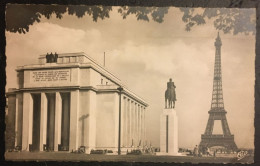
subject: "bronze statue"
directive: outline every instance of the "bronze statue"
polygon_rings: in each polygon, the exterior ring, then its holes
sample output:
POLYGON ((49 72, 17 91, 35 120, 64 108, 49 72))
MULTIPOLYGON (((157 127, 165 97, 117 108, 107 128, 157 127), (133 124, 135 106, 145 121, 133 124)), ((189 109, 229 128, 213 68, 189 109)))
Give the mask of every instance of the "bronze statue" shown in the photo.
POLYGON ((174 85, 174 81, 173 83, 171 77, 169 81, 167 84, 167 90, 165 92, 165 108, 170 108, 174 108, 175 107, 176 95, 175 90, 176 86, 174 85), (167 100, 168 102, 168 107, 167 106, 167 100))
POLYGON ((54 58, 54 62, 57 62, 58 56, 58 55, 55 51, 54 58))
POLYGON ((57 62, 58 56, 58 55, 55 51, 55 54, 52 54, 52 51, 51 54, 48 54, 47 52, 46 57, 46 63, 50 63, 57 62))
POLYGON ((54 61, 54 54, 53 56, 52 51, 50 55, 49 54, 50 58, 50 63, 53 63, 54 61))
POLYGON ((46 63, 50 63, 50 56, 47 52, 46 59, 47 60, 46 63))

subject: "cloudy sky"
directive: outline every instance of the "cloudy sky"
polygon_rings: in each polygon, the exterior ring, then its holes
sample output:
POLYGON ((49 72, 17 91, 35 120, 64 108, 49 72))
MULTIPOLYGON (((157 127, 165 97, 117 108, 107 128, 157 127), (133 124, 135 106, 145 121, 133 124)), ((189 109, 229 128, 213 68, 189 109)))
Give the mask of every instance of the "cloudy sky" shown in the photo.
MULTIPOLYGON (((215 50, 214 43, 217 33, 211 21, 202 26, 196 26, 190 32, 185 31, 185 24, 181 21, 182 14, 179 9, 171 7, 165 16, 163 23, 139 21, 133 15, 123 19, 114 7, 110 14, 110 18, 93 22, 89 16, 78 18, 74 16, 64 15, 63 19, 56 19, 54 15, 50 20, 42 19, 40 23, 32 24, 28 33, 22 34, 6 32, 7 46, 6 50, 7 60, 7 88, 17 87, 15 68, 22 65, 37 63, 38 55, 54 52, 61 53, 84 52, 103 64, 103 53, 106 52, 106 67, 117 76, 134 92, 146 100, 149 104, 147 115, 147 136, 154 146, 159 146, 159 117, 164 107, 164 92, 168 81, 171 77, 175 83, 177 96, 176 108, 179 119, 179 147, 192 147, 200 143, 200 137, 206 127, 210 107, 213 84, 213 73, 215 50)), ((222 69, 224 102, 230 129, 235 136, 235 141, 239 147, 254 147, 254 129, 253 125, 254 111, 254 70, 255 48, 255 37, 251 35, 233 35, 220 33, 222 44, 222 69)), ((220 126, 216 126, 216 133, 219 133, 220 126)))

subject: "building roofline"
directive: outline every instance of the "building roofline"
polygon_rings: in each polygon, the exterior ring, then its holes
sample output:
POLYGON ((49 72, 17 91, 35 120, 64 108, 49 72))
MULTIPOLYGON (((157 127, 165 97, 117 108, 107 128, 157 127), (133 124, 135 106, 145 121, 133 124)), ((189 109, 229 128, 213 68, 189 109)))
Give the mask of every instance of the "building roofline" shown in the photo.
MULTIPOLYGON (((142 102, 143 103, 148 106, 147 102, 136 94, 130 90, 129 90, 127 86, 122 83, 121 80, 107 69, 101 65, 91 57, 85 53, 83 52, 78 52, 76 53, 64 53, 58 54, 59 57, 82 56, 84 56, 92 62, 93 63, 81 63, 77 62, 73 63, 63 63, 65 64, 59 63, 54 63, 38 64, 26 65, 17 67, 16 71, 32 70, 45 69, 52 69, 71 68, 91 68, 93 69, 105 77, 113 82, 118 86, 123 88, 126 93, 142 102), (45 65, 48 64, 48 66, 45 65)), ((46 58, 46 55, 40 55, 39 59, 46 58)))

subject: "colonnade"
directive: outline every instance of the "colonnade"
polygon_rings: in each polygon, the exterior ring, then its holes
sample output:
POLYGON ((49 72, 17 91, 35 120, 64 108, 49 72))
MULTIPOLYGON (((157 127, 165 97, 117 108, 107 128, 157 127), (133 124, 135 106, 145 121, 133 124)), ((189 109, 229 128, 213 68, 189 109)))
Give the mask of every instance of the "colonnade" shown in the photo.
POLYGON ((129 98, 125 96, 123 97, 122 108, 122 117, 121 126, 122 124, 121 131, 122 134, 121 139, 122 144, 121 142, 122 147, 133 147, 144 146, 145 144, 146 137, 145 122, 145 115, 146 111, 145 106, 144 106, 129 98))
MULTIPOLYGON (((73 96, 72 100, 77 100, 79 91, 74 91, 72 92, 68 92, 62 93, 58 92, 44 93, 23 93, 23 101, 22 130, 22 150, 31 151, 57 151, 61 150, 66 151, 78 148, 77 147, 77 136, 70 134, 76 131, 74 129, 76 125, 70 122, 77 117, 78 111, 78 107, 75 102, 73 107, 71 104, 71 94, 73 96)), ((17 121, 17 124, 22 123, 17 121)))
MULTIPOLYGON (((29 151, 68 151, 77 150, 78 148, 84 141, 80 143, 81 137, 78 135, 83 134, 78 131, 79 125, 78 121, 80 117, 79 90, 73 90, 75 91, 65 92, 24 92, 17 100, 22 98, 23 102, 21 106, 22 110, 17 108, 15 129, 17 133, 21 133, 16 139, 16 145, 22 145, 22 150, 29 151), (20 128, 17 126, 23 126, 20 128)), ((121 127, 121 147, 136 147, 145 145, 146 136, 145 117, 146 107, 140 103, 126 96, 122 96, 121 127)), ((88 138, 95 139, 95 135, 88 138)), ((96 146, 94 142, 92 146, 96 146)))

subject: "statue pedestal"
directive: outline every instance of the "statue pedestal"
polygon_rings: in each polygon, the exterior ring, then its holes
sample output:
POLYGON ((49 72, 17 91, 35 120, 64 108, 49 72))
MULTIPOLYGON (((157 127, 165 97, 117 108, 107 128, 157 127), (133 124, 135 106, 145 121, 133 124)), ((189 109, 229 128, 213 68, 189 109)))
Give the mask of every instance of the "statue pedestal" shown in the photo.
POLYGON ((164 109, 163 112, 160 117, 160 153, 157 153, 157 155, 181 155, 179 154, 178 153, 178 118, 176 112, 176 110, 172 108, 167 108, 169 109, 164 109))

